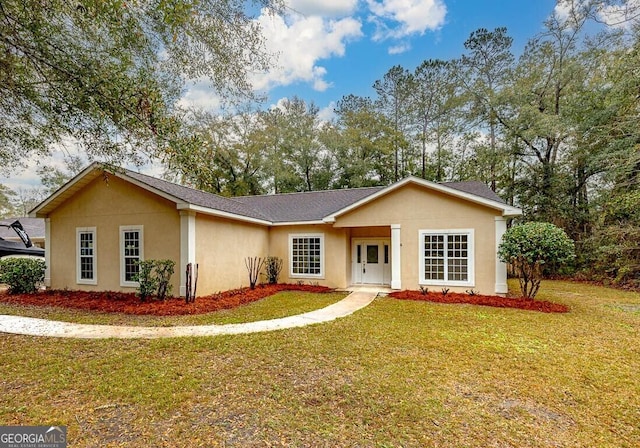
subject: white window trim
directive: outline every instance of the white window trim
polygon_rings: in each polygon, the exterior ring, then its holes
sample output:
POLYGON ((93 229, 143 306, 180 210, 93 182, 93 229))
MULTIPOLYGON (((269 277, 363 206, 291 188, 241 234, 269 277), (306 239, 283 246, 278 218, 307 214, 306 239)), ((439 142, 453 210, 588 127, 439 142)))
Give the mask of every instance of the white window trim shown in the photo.
POLYGON ((324 233, 299 233, 295 234, 289 234, 289 278, 298 278, 303 279, 307 278, 318 279, 325 279, 325 256, 324 233), (320 274, 293 274, 293 242, 294 238, 320 238, 320 274))
POLYGON ((474 248, 475 242, 474 233, 474 229, 419 229, 419 248, 418 252, 419 260, 419 285, 450 286, 458 286, 475 287, 475 252, 474 248), (445 269, 445 280, 424 280, 425 269, 424 248, 424 235, 467 235, 468 239, 468 281, 452 281, 446 279, 446 275, 447 271, 445 269))
POLYGON ((120 287, 138 287, 140 282, 126 281, 125 278, 125 261, 124 257, 125 253, 124 246, 124 234, 126 231, 130 231, 134 230, 139 232, 140 244, 140 253, 139 257, 140 261, 144 261, 144 230, 142 225, 131 225, 127 226, 120 226, 119 229, 120 264, 120 287))
POLYGON ((96 227, 78 227, 76 230, 76 284, 97 285, 97 232, 96 227), (81 250, 80 235, 83 233, 92 233, 93 237, 93 252, 92 256, 93 260, 93 279, 81 279, 81 250))

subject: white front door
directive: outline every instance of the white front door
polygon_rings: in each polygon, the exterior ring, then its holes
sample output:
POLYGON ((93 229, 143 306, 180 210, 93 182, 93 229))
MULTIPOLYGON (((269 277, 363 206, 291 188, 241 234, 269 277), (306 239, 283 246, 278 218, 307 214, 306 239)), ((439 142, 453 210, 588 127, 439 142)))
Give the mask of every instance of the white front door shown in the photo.
POLYGON ((353 249, 352 258, 353 264, 352 281, 356 284, 388 284, 390 281, 390 245, 389 240, 380 240, 368 239, 366 240, 354 240, 352 245, 353 249))

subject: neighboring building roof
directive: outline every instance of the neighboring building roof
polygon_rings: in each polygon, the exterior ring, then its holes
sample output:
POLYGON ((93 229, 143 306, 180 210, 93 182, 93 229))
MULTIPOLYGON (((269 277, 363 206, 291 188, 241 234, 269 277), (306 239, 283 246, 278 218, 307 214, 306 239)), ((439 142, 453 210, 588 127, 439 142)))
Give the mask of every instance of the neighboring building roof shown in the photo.
POLYGON ((16 218, 7 218, 0 220, 0 238, 7 240, 17 240, 20 238, 13 229, 4 227, 1 225, 9 225, 16 221, 20 222, 26 232, 32 240, 37 239, 44 239, 45 235, 45 226, 44 219, 40 218, 24 217, 20 217, 16 218))
POLYGON ((30 216, 43 217, 98 176, 107 176, 112 175, 120 177, 176 203, 177 208, 183 210, 192 210, 213 215, 255 222, 265 225, 289 223, 331 222, 338 216, 405 185, 411 183, 502 211, 503 216, 516 216, 521 214, 520 210, 507 204, 484 184, 480 182, 453 182, 440 184, 413 177, 409 177, 386 187, 374 187, 241 197, 229 198, 183 186, 167 181, 124 169, 117 169, 111 174, 104 174, 103 166, 94 163, 31 211, 30 216))

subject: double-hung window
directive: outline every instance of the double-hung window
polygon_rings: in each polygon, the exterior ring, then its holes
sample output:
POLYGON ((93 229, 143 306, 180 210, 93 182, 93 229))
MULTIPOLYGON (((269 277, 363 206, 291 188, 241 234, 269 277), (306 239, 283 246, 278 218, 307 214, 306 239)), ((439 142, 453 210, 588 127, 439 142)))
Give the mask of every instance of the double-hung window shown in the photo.
POLYGON ((290 259, 290 277, 307 278, 305 277, 324 278, 324 234, 296 234, 289 237, 290 259))
POLYGON ((137 287, 138 283, 136 279, 139 269, 138 262, 144 260, 144 251, 143 226, 120 226, 120 285, 126 287, 137 287))
POLYGON ((430 285, 474 286, 474 260, 473 256, 474 234, 473 229, 456 229, 454 230, 420 230, 419 234, 420 248, 420 284, 430 285))
POLYGON ((96 240, 96 227, 86 227, 84 228, 76 228, 76 248, 77 284, 97 285, 96 240))

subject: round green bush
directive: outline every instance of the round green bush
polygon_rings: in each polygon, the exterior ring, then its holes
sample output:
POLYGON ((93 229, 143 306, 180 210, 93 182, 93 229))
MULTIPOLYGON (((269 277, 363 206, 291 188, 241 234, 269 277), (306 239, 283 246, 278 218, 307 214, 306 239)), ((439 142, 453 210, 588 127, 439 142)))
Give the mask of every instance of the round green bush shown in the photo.
POLYGON ((532 299, 537 294, 542 278, 544 264, 552 263, 557 266, 567 263, 575 257, 575 250, 574 243, 567 235, 564 230, 550 223, 540 222, 530 222, 512 227, 504 234, 498 250, 498 255, 501 261, 512 264, 519 277, 521 290, 524 297, 532 299))
POLYGON ((10 294, 34 293, 43 282, 45 275, 45 263, 42 259, 26 258, 16 258, 10 257, 0 260, 0 282, 8 285, 10 294))

